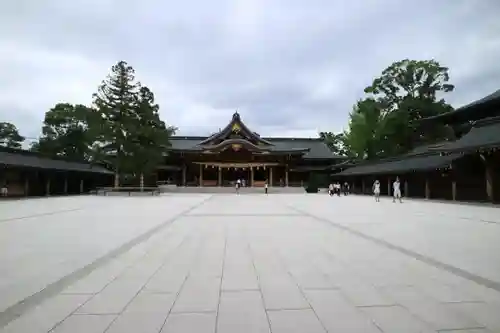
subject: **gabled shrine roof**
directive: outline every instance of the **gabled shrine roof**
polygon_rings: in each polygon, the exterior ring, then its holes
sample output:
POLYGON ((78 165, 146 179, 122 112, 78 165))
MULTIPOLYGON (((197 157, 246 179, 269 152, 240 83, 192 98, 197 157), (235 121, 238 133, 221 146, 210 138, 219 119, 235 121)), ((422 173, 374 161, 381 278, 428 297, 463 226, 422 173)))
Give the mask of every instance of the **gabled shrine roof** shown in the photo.
POLYGON ((332 153, 323 140, 319 138, 314 139, 308 138, 296 138, 262 137, 245 125, 241 119, 239 113, 234 113, 230 122, 220 131, 206 137, 196 136, 175 136, 171 138, 171 151, 195 152, 200 152, 214 148, 218 148, 226 144, 230 144, 234 142, 247 143, 249 148, 259 151, 278 154, 301 154, 304 159, 330 159, 343 158, 332 153))
MULTIPOLYGON (((275 152, 283 151, 302 150, 307 149, 303 156, 306 159, 340 159, 345 157, 331 153, 332 152, 321 138, 291 138, 269 137, 262 138, 272 144, 270 151, 277 151, 275 152)), ((191 151, 195 152, 204 150, 198 144, 209 137, 191 136, 173 136, 170 140, 171 145, 170 149, 174 151, 191 151)))

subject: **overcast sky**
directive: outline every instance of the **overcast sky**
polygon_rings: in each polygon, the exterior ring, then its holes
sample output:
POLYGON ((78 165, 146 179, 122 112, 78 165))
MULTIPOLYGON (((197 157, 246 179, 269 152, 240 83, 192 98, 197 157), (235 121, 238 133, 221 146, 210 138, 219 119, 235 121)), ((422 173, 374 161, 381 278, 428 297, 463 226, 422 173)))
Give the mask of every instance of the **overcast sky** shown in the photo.
POLYGON ((500 0, 196 0, 17 0, 2 2, 0 16, 0 121, 14 122, 24 136, 38 137, 44 113, 57 102, 90 104, 92 94, 115 62, 125 60, 135 68, 138 79, 153 90, 160 105, 162 117, 167 123, 178 126, 182 135, 206 135, 227 124, 234 110, 238 109, 245 123, 264 136, 296 136, 315 137, 320 130, 339 131, 346 127, 348 112, 375 76, 394 61, 406 58, 422 60, 434 58, 450 68, 451 81, 457 88, 446 99, 456 107, 484 96, 500 88, 500 0))

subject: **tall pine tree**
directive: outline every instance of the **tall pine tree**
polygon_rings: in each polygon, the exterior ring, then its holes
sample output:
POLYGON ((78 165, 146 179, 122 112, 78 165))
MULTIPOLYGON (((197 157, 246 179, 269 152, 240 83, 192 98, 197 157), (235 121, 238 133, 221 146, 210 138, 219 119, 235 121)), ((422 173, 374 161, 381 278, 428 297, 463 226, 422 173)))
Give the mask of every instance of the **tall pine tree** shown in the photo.
POLYGON ((137 127, 136 110, 136 105, 140 84, 135 81, 135 70, 124 61, 121 61, 112 67, 111 72, 98 88, 98 92, 93 95, 93 103, 97 110, 92 124, 99 143, 99 151, 108 157, 108 161, 114 166, 115 174, 114 186, 118 188, 120 174, 131 172, 133 168, 133 159, 132 152, 134 149, 134 145, 131 139, 137 127))
POLYGON ((142 189, 144 185, 144 175, 150 175, 163 160, 168 147, 170 146, 169 137, 177 130, 173 127, 167 127, 164 122, 160 119, 159 112, 159 105, 155 104, 154 95, 148 87, 141 87, 136 99, 134 128, 131 137, 133 161, 132 162, 134 171, 140 175, 140 185, 142 189))

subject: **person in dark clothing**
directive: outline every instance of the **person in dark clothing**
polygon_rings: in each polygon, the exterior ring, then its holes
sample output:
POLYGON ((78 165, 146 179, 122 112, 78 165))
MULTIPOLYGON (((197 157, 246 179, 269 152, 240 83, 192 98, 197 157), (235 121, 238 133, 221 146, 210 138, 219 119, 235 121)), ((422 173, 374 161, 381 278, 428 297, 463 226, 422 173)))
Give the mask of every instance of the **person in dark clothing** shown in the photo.
POLYGON ((345 182, 343 187, 344 189, 344 195, 347 196, 349 194, 350 190, 349 184, 346 182, 345 182))

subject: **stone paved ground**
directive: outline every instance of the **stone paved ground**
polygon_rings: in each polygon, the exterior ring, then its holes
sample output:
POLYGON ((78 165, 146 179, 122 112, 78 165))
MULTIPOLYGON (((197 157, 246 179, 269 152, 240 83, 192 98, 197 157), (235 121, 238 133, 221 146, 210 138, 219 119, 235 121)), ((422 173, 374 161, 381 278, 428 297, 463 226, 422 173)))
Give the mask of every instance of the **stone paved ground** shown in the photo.
POLYGON ((4 309, 0 316, 1 332, 168 332, 270 332, 274 333, 289 332, 500 332, 500 210, 493 208, 409 201, 398 205, 386 200, 378 204, 368 197, 352 197, 330 198, 324 195, 182 195, 153 198, 100 198, 94 197, 60 198, 0 203, 1 275, 0 295, 4 309), (30 297, 44 283, 50 286, 30 297), (94 265, 84 267, 98 258, 94 265))

